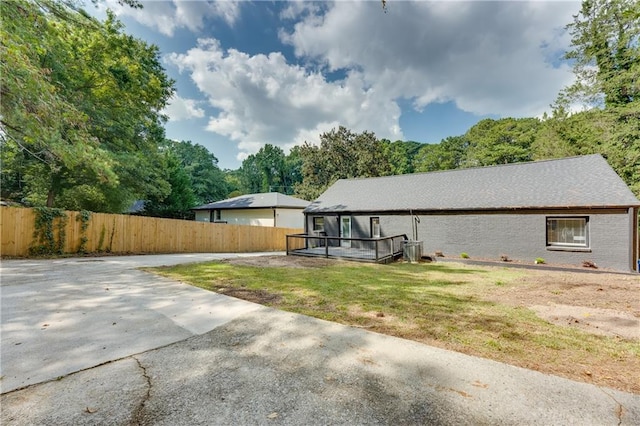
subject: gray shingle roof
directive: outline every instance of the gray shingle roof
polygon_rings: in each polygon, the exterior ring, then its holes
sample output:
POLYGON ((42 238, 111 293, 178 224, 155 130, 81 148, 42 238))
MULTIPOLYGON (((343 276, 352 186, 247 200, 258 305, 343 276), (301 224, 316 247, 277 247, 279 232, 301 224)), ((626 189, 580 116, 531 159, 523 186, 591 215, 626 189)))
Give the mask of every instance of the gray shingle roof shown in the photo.
POLYGON ((615 207, 640 206, 640 202, 600 154, 586 156, 489 167, 371 178, 339 180, 303 211, 307 213, 322 212, 368 212, 422 210, 428 211, 461 210, 514 209, 520 208, 615 207))
POLYGON ((272 208, 305 208, 310 204, 308 201, 275 192, 270 193, 248 194, 199 206, 191 210, 237 209, 272 208))

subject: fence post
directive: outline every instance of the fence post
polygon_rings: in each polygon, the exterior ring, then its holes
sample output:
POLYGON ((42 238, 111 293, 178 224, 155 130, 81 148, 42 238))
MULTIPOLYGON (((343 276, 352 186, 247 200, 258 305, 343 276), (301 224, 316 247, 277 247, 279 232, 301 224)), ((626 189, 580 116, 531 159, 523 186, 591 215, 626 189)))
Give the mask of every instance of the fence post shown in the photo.
POLYGON ((325 257, 328 258, 329 256, 328 239, 329 238, 325 236, 324 238, 325 250, 325 257))

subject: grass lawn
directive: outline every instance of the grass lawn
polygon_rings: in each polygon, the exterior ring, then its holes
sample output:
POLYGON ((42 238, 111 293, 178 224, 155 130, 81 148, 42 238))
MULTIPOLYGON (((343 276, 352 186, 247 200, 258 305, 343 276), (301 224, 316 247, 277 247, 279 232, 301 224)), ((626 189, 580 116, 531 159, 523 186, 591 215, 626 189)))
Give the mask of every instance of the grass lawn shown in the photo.
POLYGON ((216 292, 232 295, 276 308, 370 330, 540 371, 640 394, 640 342, 590 334, 576 329, 553 325, 541 319, 531 310, 525 306, 496 302, 495 294, 504 293, 506 288, 513 292, 526 282, 528 271, 506 268, 471 266, 459 264, 405 264, 379 265, 348 262, 337 262, 319 267, 268 267, 236 265, 225 261, 149 269, 156 273, 216 292))

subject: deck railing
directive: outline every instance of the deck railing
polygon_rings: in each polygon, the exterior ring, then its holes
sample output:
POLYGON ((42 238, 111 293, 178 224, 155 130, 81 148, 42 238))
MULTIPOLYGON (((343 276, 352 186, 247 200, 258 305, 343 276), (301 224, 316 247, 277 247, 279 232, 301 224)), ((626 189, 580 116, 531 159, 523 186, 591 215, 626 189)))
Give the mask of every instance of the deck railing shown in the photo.
POLYGON ((403 242, 408 239, 405 234, 387 237, 375 238, 348 238, 309 234, 291 234, 286 236, 286 254, 291 255, 342 258, 353 260, 383 263, 388 263, 401 256, 403 252, 403 242))

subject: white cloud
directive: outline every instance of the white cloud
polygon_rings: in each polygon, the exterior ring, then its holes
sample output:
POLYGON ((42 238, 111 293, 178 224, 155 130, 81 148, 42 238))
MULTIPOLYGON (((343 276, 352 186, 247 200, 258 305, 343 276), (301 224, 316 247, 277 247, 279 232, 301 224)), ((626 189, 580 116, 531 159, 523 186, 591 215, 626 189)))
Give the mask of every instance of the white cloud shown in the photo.
POLYGON ((230 26, 234 25, 240 15, 239 1, 182 1, 178 0, 160 1, 142 0, 143 9, 136 9, 118 4, 117 0, 106 0, 106 6, 114 11, 118 16, 129 16, 145 26, 152 28, 163 34, 172 37, 176 29, 186 28, 193 32, 202 31, 205 18, 221 18, 230 26))
POLYGON ((204 109, 198 107, 198 100, 186 99, 174 94, 166 107, 162 112, 164 114, 168 116, 170 121, 178 121, 196 118, 200 118, 204 117, 205 113, 204 109))
POLYGON ((568 37, 561 29, 572 20, 572 16, 579 8, 579 3, 570 2, 388 2, 388 13, 382 13, 377 2, 336 2, 326 11, 308 14, 290 33, 280 32, 281 41, 292 45, 297 56, 324 64, 329 70, 360 69, 362 82, 384 99, 408 98, 414 100, 414 106, 419 110, 430 103, 453 101, 463 110, 481 115, 494 114, 505 116, 536 116, 549 107, 560 89, 570 83, 573 77, 567 65, 556 67, 549 61, 568 45, 568 37))
POLYGON ((306 141, 315 142, 319 133, 341 124, 357 132, 367 130, 375 132, 378 137, 386 137, 395 140, 403 137, 398 125, 400 109, 393 99, 370 87, 364 80, 360 72, 350 71, 343 80, 328 82, 321 73, 311 72, 300 66, 287 63, 285 58, 280 52, 252 55, 233 49, 224 50, 217 39, 200 39, 197 46, 182 54, 172 53, 166 57, 167 61, 177 66, 181 72, 188 72, 200 91, 205 94, 211 106, 218 111, 210 118, 206 129, 227 137, 238 144, 241 158, 256 151, 267 142, 286 148, 306 141))

